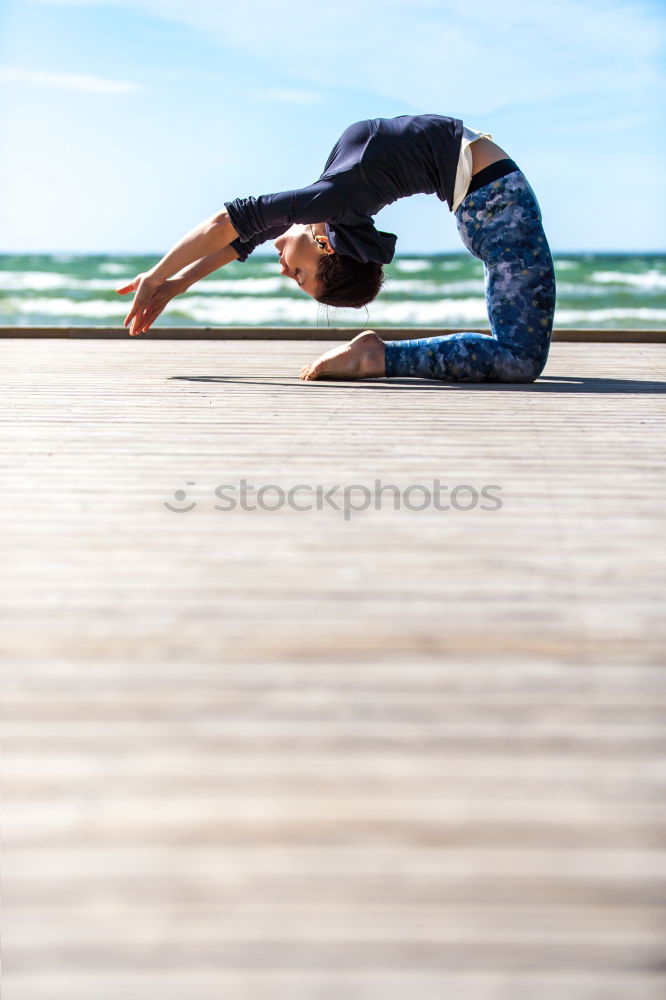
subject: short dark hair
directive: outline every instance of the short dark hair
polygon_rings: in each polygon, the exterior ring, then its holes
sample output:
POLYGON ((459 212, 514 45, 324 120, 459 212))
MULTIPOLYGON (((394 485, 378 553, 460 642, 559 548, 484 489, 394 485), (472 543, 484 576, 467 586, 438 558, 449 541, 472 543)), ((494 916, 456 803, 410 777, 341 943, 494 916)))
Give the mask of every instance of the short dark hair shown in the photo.
POLYGON ((378 295, 384 280, 382 265, 373 261, 365 262, 359 261, 349 255, 336 253, 323 255, 317 270, 317 279, 322 292, 314 297, 321 303, 333 306, 359 308, 371 302, 378 295))

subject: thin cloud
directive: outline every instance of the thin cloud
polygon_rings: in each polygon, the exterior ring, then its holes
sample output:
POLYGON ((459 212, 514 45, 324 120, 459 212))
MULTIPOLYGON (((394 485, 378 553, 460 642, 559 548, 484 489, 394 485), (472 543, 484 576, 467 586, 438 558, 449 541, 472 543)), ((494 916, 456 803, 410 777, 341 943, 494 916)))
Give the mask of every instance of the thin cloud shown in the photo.
POLYGON ((269 88, 260 91, 260 96, 266 99, 280 103, 300 105, 310 105, 320 103, 323 99, 323 94, 312 90, 291 88, 269 88))
POLYGON ((408 0, 336 0, 334 18, 326 7, 307 3, 296 17, 285 17, 283 9, 272 0, 245 0, 242 18, 229 18, 226 5, 214 0, 66 0, 22 0, 31 4, 127 8, 166 21, 187 25, 245 58, 260 72, 287 70, 296 88, 317 88, 323 75, 333 70, 347 88, 358 89, 418 109, 446 113, 489 113, 515 103, 589 97, 598 94, 616 98, 629 92, 639 105, 662 91, 664 83, 663 50, 665 25, 662 0, 558 0, 557 4, 536 5, 530 0, 480 0, 408 0))
POLYGON ((20 83, 86 92, 110 94, 122 94, 133 93, 140 89, 138 85, 130 81, 111 80, 102 78, 78 74, 51 73, 28 70, 12 67, 0 67, 0 79, 20 83))
POLYGON ((71 6, 123 6, 123 0, 18 0, 21 2, 34 5, 71 6))
POLYGON ((301 8, 298 17, 285 18, 283 10, 271 0, 246 0, 241 18, 229 18, 225 5, 214 0, 55 0, 23 0, 32 3, 124 7, 173 23, 186 24, 267 72, 287 69, 297 89, 316 89, 334 59, 335 72, 344 85, 416 109, 452 114, 491 113, 517 103, 569 99, 584 100, 600 94, 613 101, 629 93, 638 108, 646 101, 654 101, 664 84, 662 57, 664 26, 662 5, 651 0, 558 0, 558 4, 535 5, 533 0, 504 0, 498 9, 496 0, 445 0, 363 0, 336 0, 335 15, 313 3, 301 8), (317 53, 317 57, 303 58, 302 53, 317 53))

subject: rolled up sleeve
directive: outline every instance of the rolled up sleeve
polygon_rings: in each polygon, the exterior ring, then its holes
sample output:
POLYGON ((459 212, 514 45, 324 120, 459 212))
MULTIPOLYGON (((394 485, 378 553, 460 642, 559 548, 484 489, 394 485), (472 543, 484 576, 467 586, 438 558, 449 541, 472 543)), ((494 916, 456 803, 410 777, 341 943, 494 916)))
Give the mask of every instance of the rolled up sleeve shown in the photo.
POLYGON ((248 242, 256 235, 281 226, 283 231, 294 223, 308 223, 319 222, 339 216, 344 209, 340 195, 331 181, 321 180, 309 187, 256 197, 238 198, 224 204, 230 219, 242 242, 248 242))
POLYGON ((389 262, 393 257, 396 239, 395 235, 377 231, 371 217, 352 208, 355 202, 357 178, 352 174, 320 179, 309 187, 256 197, 238 198, 224 204, 232 224, 240 236, 233 244, 238 251, 240 259, 244 260, 254 247, 270 237, 276 238, 293 224, 326 223, 333 247, 337 252, 361 261, 389 262), (250 247, 244 257, 240 254, 250 247))
POLYGON ((284 232, 287 227, 283 225, 275 226, 244 241, 240 237, 232 241, 231 245, 235 248, 238 254, 237 260, 241 262, 246 261, 250 254, 260 245, 267 241, 276 239, 284 232))

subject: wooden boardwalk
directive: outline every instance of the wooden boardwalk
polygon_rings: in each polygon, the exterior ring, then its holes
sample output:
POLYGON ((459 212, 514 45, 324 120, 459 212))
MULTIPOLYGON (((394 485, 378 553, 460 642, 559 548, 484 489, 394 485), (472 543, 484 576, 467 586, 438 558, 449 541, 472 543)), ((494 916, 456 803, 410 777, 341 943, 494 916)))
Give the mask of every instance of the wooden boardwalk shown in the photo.
POLYGON ((3 1000, 591 1000, 661 1000, 666 990, 666 738, 664 492, 666 344, 554 343, 543 377, 531 385, 458 385, 409 380, 302 384, 295 375, 326 343, 152 340, 1 339, 3 488, 2 665, 3 1000), (228 509, 243 480, 255 487, 244 504, 259 509, 228 509), (436 478, 444 511, 426 503, 436 478), (375 503, 375 480, 390 489, 375 503))

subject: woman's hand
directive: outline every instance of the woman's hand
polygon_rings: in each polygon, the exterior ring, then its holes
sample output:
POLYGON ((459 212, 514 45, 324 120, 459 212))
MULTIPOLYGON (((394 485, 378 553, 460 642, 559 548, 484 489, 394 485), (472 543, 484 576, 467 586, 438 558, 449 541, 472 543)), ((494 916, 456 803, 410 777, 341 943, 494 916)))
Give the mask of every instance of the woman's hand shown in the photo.
POLYGON ((135 291, 135 297, 130 311, 124 322, 125 327, 131 321, 130 336, 146 332, 172 298, 186 290, 187 286, 181 281, 172 277, 156 285, 149 275, 140 274, 129 284, 116 289, 118 294, 126 294, 131 291, 135 291))
POLYGON ((139 332, 146 332, 173 298, 187 290, 188 284, 177 278, 170 278, 153 287, 152 293, 145 308, 143 317, 139 332))
POLYGON ((139 333, 143 328, 142 321, 146 306, 152 294, 154 283, 147 274, 143 273, 138 275, 128 284, 116 289, 117 293, 123 295, 133 291, 135 295, 130 311, 124 321, 124 326, 130 325, 129 334, 133 336, 139 333))

